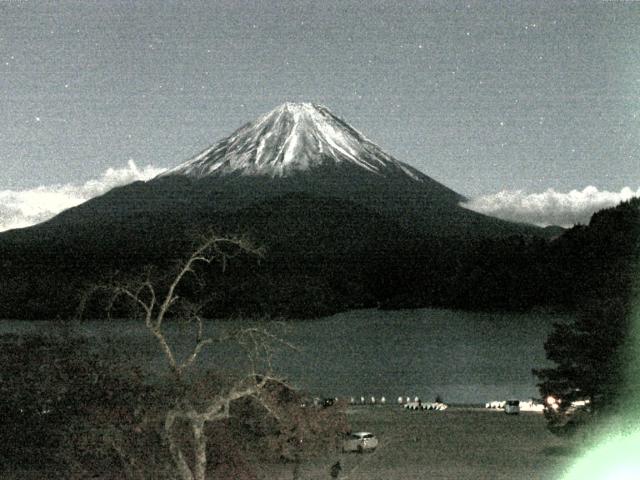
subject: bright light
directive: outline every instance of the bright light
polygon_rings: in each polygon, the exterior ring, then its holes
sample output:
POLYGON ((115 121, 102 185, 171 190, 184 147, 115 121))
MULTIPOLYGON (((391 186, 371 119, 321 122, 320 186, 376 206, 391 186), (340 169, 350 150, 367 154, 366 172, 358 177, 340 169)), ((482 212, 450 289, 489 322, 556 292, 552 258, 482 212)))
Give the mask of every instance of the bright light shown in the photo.
POLYGON ((556 404, 557 402, 556 398, 550 395, 546 399, 546 403, 551 406, 556 404))
POLYGON ((614 436, 603 442, 588 453, 575 464, 562 480, 635 480, 640 479, 640 430, 631 434, 614 436))

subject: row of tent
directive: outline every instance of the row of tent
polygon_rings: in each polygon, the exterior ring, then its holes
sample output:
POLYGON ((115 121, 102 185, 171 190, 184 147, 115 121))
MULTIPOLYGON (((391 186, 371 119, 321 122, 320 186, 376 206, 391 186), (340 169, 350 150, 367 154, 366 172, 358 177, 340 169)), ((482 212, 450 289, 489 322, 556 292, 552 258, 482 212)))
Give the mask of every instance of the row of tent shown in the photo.
POLYGON ((415 402, 411 402, 403 404, 403 408, 411 410, 434 410, 441 411, 447 409, 448 405, 442 402, 431 402, 423 403, 420 401, 415 402))

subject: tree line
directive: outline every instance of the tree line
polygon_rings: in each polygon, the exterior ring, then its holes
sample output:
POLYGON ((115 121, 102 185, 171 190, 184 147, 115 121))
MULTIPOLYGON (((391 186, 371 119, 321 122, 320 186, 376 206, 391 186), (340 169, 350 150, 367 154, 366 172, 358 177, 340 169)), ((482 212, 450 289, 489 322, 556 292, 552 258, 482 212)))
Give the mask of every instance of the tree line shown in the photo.
MULTIPOLYGON (((631 258, 637 221, 630 212, 637 207, 637 199, 594 215, 589 225, 577 225, 552 240, 522 235, 505 237, 439 237, 436 232, 409 232, 384 217, 347 204, 328 201, 319 213, 316 203, 294 199, 289 208, 262 206, 262 210, 205 219, 222 232, 243 232, 249 238, 258 239, 267 253, 258 264, 238 259, 233 269, 211 268, 202 276, 205 286, 190 284, 182 286, 183 295, 209 296, 202 314, 214 316, 255 316, 277 318, 312 318, 355 308, 401 308, 434 307, 494 311, 556 310, 574 312, 597 290, 608 288, 614 294, 630 283, 625 268, 631 258)), ((7 236, 0 238, 0 258, 3 270, 0 300, 2 318, 72 318, 82 294, 92 285, 119 274, 138 271, 150 264, 161 272, 171 268, 192 248, 193 233, 201 228, 190 223, 165 225, 143 217, 114 226, 37 231, 37 237, 15 243, 7 236)), ((105 298, 89 307, 94 318, 105 317, 105 298)))

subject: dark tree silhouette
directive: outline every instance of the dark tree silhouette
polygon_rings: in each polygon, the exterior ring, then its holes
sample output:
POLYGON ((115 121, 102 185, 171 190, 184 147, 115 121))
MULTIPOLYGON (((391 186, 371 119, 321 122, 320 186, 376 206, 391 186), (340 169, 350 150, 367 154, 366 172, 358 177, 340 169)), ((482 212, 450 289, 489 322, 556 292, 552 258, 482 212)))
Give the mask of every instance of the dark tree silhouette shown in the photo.
POLYGON ((554 422, 571 407, 571 403, 576 400, 588 400, 592 413, 597 413, 616 404, 619 399, 624 380, 625 360, 625 345, 629 338, 630 319, 640 243, 640 199, 633 199, 614 208, 599 212, 593 216, 589 226, 575 229, 563 238, 558 251, 564 251, 567 247, 576 257, 574 266, 563 269, 574 283, 577 312, 573 321, 556 324, 545 345, 547 357, 557 365, 552 368, 533 370, 540 380, 539 386, 542 396, 552 395, 562 399, 558 413, 550 412, 549 419, 554 422))

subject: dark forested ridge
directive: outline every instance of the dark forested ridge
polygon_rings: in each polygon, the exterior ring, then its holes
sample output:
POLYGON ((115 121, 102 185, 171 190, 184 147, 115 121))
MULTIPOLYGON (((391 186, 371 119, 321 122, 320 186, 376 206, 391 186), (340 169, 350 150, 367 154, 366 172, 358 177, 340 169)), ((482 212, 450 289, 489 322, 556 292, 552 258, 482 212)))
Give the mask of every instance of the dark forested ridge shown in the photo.
MULTIPOLYGON (((207 296, 207 316, 255 315, 307 318, 359 307, 406 308, 431 306, 477 310, 502 310, 557 309, 574 311, 587 297, 625 290, 631 282, 631 259, 637 252, 639 224, 638 199, 596 213, 588 226, 577 226, 552 239, 529 235, 483 236, 442 235, 408 228, 391 216, 348 200, 289 192, 233 211, 190 210, 189 215, 169 215, 161 211, 132 210, 129 216, 96 215, 93 221, 67 223, 63 219, 0 235, 0 264, 3 270, 0 297, 1 318, 64 318, 74 315, 83 292, 92 285, 140 272, 148 265, 154 265, 156 272, 166 271, 188 252, 197 233, 211 227, 220 234, 241 233, 266 248, 266 256, 259 262, 241 258, 233 259, 224 274, 219 265, 212 265, 206 275, 206 288, 197 287, 198 294, 207 296)), ((91 315, 104 315, 104 301, 93 300, 91 315)))

